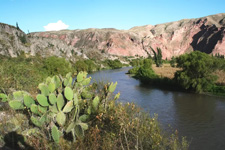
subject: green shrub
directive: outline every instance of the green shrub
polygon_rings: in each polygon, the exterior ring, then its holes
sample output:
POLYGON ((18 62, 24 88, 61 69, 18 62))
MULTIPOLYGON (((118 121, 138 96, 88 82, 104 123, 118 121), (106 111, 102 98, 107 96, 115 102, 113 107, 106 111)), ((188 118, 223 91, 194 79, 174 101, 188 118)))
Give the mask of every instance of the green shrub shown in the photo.
POLYGON ((151 68, 146 68, 143 66, 139 68, 137 72, 136 77, 142 81, 150 81, 154 79, 158 78, 158 77, 157 73, 156 75, 153 69, 151 68))
POLYGON ((80 60, 75 63, 75 68, 77 72, 84 71, 88 71, 88 66, 84 61, 80 60))
POLYGON ((170 66, 172 67, 176 67, 176 59, 173 55, 170 61, 170 66))
POLYGON ((41 60, 29 59, 24 58, 22 57, 12 58, 4 57, 2 56, 0 63, 0 88, 4 91, 6 92, 11 88, 19 90, 22 90, 33 91, 37 88, 35 88, 43 79, 47 77, 47 74, 43 71, 41 63, 41 60))
POLYGON ((132 62, 131 60, 130 65, 134 67, 138 66, 142 66, 143 64, 144 59, 132 59, 132 62))
POLYGON ((73 72, 72 65, 67 61, 63 58, 59 58, 55 57, 56 56, 46 58, 42 58, 38 56, 26 58, 25 55, 20 55, 19 57, 15 58, 6 57, 4 56, 0 56, 1 57, 0 66, 0 89, 3 91, 7 92, 10 88, 18 90, 25 90, 34 93, 36 90, 37 85, 44 80, 47 76, 54 75, 60 72, 63 76, 64 75, 69 72, 73 72))
POLYGON ((133 74, 133 75, 137 74, 138 71, 140 67, 133 67, 133 68, 128 70, 128 74, 133 74))
POLYGON ((206 54, 199 51, 196 51, 189 54, 185 54, 177 58, 177 67, 183 68, 182 69, 182 70, 175 73, 175 81, 185 89, 192 90, 198 93, 209 90, 210 87, 215 84, 215 82, 217 78, 213 73, 218 67, 214 58, 206 54))
POLYGON ((52 57, 49 57, 45 59, 44 58, 43 67, 45 69, 49 76, 50 75, 55 75, 59 74, 63 75, 63 76, 67 74, 67 73, 72 71, 72 64, 68 61, 64 59, 66 58, 61 58, 54 56, 50 56, 52 57))
POLYGON ((152 60, 150 59, 144 59, 143 64, 144 65, 140 67, 137 72, 135 76, 142 81, 149 81, 153 79, 158 78, 158 77, 157 73, 156 75, 153 69, 152 68, 152 60))
MULTIPOLYGON (((12 109, 17 110, 24 110, 30 113, 29 119, 34 125, 42 130, 49 132, 51 136, 50 140, 54 141, 55 143, 59 143, 60 137, 67 134, 72 134, 73 141, 84 136, 84 131, 88 129, 88 121, 95 119, 95 116, 98 111, 107 111, 110 107, 108 100, 110 94, 115 90, 117 83, 113 84, 113 83, 107 85, 106 84, 107 88, 104 92, 104 97, 94 96, 90 91, 85 88, 91 82, 91 77, 87 78, 86 79, 87 73, 81 71, 77 76, 76 82, 73 82, 72 78, 71 73, 68 73, 65 78, 61 78, 61 79, 57 76, 52 77, 48 77, 45 82, 38 85, 40 93, 36 95, 36 100, 33 99, 31 95, 26 92, 22 91, 17 91, 12 94, 7 96, 2 94, 1 98, 7 99, 9 105, 12 109), (84 92, 92 96, 85 97, 81 96, 84 92)), ((114 100, 118 98, 117 94, 114 100)))
POLYGON ((95 62, 89 59, 90 60, 86 60, 84 61, 85 63, 88 67, 88 68, 87 72, 91 72, 99 70, 99 66, 98 65, 97 66, 95 62))
POLYGON ((115 69, 122 68, 123 66, 123 64, 117 59, 115 60, 105 60, 105 62, 110 68, 115 69))
MULTIPOLYGON (((120 149, 132 149, 135 147, 138 149, 182 149, 186 150, 188 147, 187 141, 184 139, 180 144, 177 134, 173 134, 170 136, 166 136, 161 130, 156 116, 152 118, 150 115, 145 113, 133 104, 128 103, 123 105, 115 102, 119 97, 120 93, 114 96, 113 93, 117 85, 117 83, 98 85, 95 83, 89 85, 91 77, 86 78, 87 74, 82 72, 77 75, 76 81, 72 82, 71 74, 67 74, 65 78, 59 78, 58 76, 48 77, 44 83, 40 83, 38 87, 40 91, 34 100, 29 93, 22 91, 17 91, 12 94, 7 96, 3 94, 0 96, 0 100, 6 98, 10 107, 16 110, 24 110, 19 113, 25 113, 32 124, 24 131, 16 131, 25 136, 27 144, 34 146, 37 149, 41 148, 46 149, 120 149), (87 97, 82 96, 82 92, 88 94, 92 95, 87 97)), ((0 124, 0 128, 4 127, 5 124, 0 124)))

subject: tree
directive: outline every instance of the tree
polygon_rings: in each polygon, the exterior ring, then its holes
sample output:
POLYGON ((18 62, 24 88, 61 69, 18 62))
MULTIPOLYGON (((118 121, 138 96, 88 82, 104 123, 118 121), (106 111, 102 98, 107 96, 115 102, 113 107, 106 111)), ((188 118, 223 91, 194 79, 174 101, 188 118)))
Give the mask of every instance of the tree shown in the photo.
POLYGON ((158 78, 158 77, 157 73, 156 75, 153 69, 152 68, 152 60, 150 59, 145 59, 143 63, 143 66, 142 66, 137 70, 136 77, 142 81, 149 81, 153 79, 158 78))
POLYGON ((175 67, 176 62, 176 58, 173 56, 170 61, 170 63, 171 67, 175 67))
POLYGON ((16 27, 19 31, 20 29, 18 25, 18 22, 16 22, 16 27))
POLYGON ((161 67, 163 63, 162 58, 162 53, 161 49, 157 47, 157 54, 156 51, 151 47, 152 50, 154 54, 154 60, 157 67, 161 67))
POLYGON ((184 88, 190 90, 192 90, 198 93, 200 93, 204 91, 207 91, 215 82, 217 78, 213 73, 218 67, 214 58, 206 54, 199 51, 196 51, 189 54, 185 54, 177 58, 177 67, 179 67, 183 69, 181 70, 176 72, 175 75, 175 81, 184 88))

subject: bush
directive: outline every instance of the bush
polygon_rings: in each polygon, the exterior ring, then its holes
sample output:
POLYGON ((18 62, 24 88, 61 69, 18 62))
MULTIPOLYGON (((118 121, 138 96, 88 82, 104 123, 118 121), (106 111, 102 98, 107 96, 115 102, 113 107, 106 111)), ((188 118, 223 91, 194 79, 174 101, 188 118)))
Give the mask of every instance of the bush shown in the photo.
POLYGON ((54 56, 50 56, 52 57, 49 57, 45 59, 44 58, 43 67, 45 69, 49 76, 50 75, 55 75, 60 74, 64 76, 69 72, 73 71, 72 68, 72 64, 68 61, 64 59, 66 58, 61 58, 54 56))
POLYGON ((143 63, 143 66, 140 67, 137 72, 135 76, 142 81, 149 81, 153 79, 158 78, 158 77, 157 73, 156 75, 153 69, 152 68, 152 60, 150 59, 145 59, 143 63))
POLYGON ((84 61, 87 66, 88 66, 88 70, 85 71, 90 72, 91 72, 99 70, 100 67, 99 66, 95 64, 95 62, 89 59, 90 60, 86 60, 84 61))
POLYGON ((144 59, 133 59, 130 63, 130 65, 134 67, 140 66, 144 65, 143 64, 144 59))
POLYGON ((64 75, 69 72, 73 72, 72 65, 67 61, 63 58, 58 58, 54 56, 53 57, 43 58, 37 56, 28 58, 25 57, 25 55, 20 55, 20 56, 16 58, 12 58, 3 56, 0 56, 1 57, 0 66, 0 84, 1 82, 0 89, 3 91, 8 92, 11 88, 15 90, 25 90, 33 93, 37 92, 35 87, 37 87, 38 83, 42 82, 46 77, 50 75, 54 75, 60 72, 63 76, 64 75))
POLYGON ((139 68, 137 72, 136 77, 142 81, 150 81, 154 79, 158 78, 158 77, 157 73, 156 75, 153 69, 151 68, 146 68, 143 66, 139 68))
POLYGON ((206 54, 199 51, 196 51, 189 54, 185 54, 177 58, 177 67, 183 68, 181 69, 183 70, 175 72, 175 79, 177 83, 181 85, 184 89, 192 90, 198 93, 209 90, 210 87, 215 84, 215 82, 217 78, 213 73, 218 67, 214 58, 206 54))
POLYGON ((118 69, 123 67, 123 64, 117 59, 115 60, 105 60, 105 62, 110 68, 114 69, 118 69))
POLYGON ((0 63, 0 83, 1 83, 0 87, 2 91, 8 92, 10 88, 14 89, 21 90, 21 89, 29 91, 34 91, 37 89, 35 88, 44 78, 48 77, 47 76, 46 72, 43 71, 42 66, 41 60, 37 59, 27 59, 23 57, 12 58, 4 57, 2 56, 0 63))
POLYGON ((88 70, 88 66, 84 61, 80 60, 75 63, 75 68, 77 72, 83 71, 87 71, 88 70))
MULTIPOLYGON (((112 94, 116 87, 117 83, 106 84, 101 86, 95 83, 89 85, 91 77, 87 78, 85 73, 82 72, 78 74, 75 82, 72 82, 71 74, 67 74, 65 78, 59 78, 58 76, 48 77, 44 83, 39 84, 40 94, 37 95, 35 100, 31 97, 29 93, 22 91, 17 91, 8 96, 3 94, 0 96, 0 100, 4 101, 8 101, 9 106, 14 110, 23 110, 18 112, 25 114, 31 124, 24 129, 24 125, 21 121, 19 128, 13 136, 19 135, 25 137, 27 143, 22 143, 23 146, 30 145, 35 146, 35 149, 103 149, 132 149, 136 147, 138 149, 182 149, 186 150, 188 147, 187 141, 185 139, 180 143, 177 135, 165 136, 160 129, 156 116, 152 118, 133 104, 128 103, 124 105, 116 102, 120 94, 114 95, 112 94), (92 95, 87 97, 81 96, 84 92, 91 93, 86 95, 92 95)), ((4 123, 0 125, 1 130, 5 125, 4 123)), ((7 133, 3 132, 2 136, 7 136, 7 133)), ((15 118, 14 122, 18 123, 17 118, 15 118)), ((23 121, 27 122, 25 116, 23 121)), ((12 140, 10 144, 15 145, 12 140)))
POLYGON ((133 75, 137 74, 138 71, 140 67, 133 67, 133 68, 128 70, 128 74, 133 74, 133 75))
POLYGON ((170 61, 170 66, 172 67, 176 67, 176 58, 173 56, 170 61))

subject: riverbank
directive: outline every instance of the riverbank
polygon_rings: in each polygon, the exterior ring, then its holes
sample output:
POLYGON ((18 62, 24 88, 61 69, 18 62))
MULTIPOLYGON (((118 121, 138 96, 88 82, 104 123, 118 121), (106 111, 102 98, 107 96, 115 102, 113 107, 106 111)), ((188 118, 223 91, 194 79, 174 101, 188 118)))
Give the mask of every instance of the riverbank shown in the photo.
MULTIPOLYGON (((148 66, 136 67, 133 68, 128 71, 128 75, 129 74, 133 77, 141 81, 144 85, 149 86, 147 85, 158 88, 171 90, 176 91, 188 92, 195 93, 199 93, 207 95, 212 95, 225 97, 225 72, 222 70, 217 70, 209 76, 213 76, 212 80, 215 80, 209 85, 203 90, 203 89, 199 92, 190 88, 186 88, 182 86, 175 76, 176 72, 180 72, 181 71, 183 72, 181 68, 175 67, 171 67, 171 65, 169 64, 164 64, 160 67, 158 67, 154 64, 150 63, 148 66)), ((187 81, 195 85, 191 85, 197 89, 199 82, 201 86, 205 86, 203 85, 205 84, 200 82, 205 82, 203 78, 200 77, 199 79, 195 78, 191 79, 188 79, 188 77, 185 77, 187 81), (194 79, 195 81, 190 81, 194 79)), ((199 76, 197 72, 195 72, 196 75, 199 76)), ((147 61, 146 62, 148 65, 147 61)))
MULTIPOLYGON (((157 116, 151 116, 140 108, 132 103, 116 103, 116 101, 122 93, 114 94, 113 93, 117 85, 117 82, 104 84, 90 83, 91 77, 86 78, 84 73, 77 74, 77 80, 73 83, 71 74, 67 74, 65 78, 57 76, 47 78, 45 82, 39 84, 38 94, 33 98, 26 92, 19 91, 15 92, 9 96, 1 95, 0 100, 5 101, 9 101, 8 111, 4 112, 11 112, 4 116, 4 121, 0 123, 0 147, 18 149, 22 147, 29 149, 69 149, 73 148, 80 149, 101 149, 105 150, 112 149, 132 149, 135 147, 139 149, 173 149, 178 148, 184 150, 188 150, 188 143, 184 137, 181 143, 176 131, 175 134, 166 134, 161 128, 157 120, 157 116), (52 96, 57 97, 53 102, 52 96), (36 106, 38 110, 32 109, 36 106), (16 143, 23 141, 20 145, 16 143), (42 99, 38 98, 42 95, 42 99), (9 108, 14 109, 13 112, 9 108)), ((118 80, 118 85, 122 81, 118 80)), ((104 72, 114 70, 105 70, 104 72)))
MULTIPOLYGON (((171 79, 173 79, 176 71, 177 71, 182 69, 175 67, 171 67, 171 65, 169 64, 163 64, 162 67, 156 67, 155 63, 154 65, 153 63, 152 68, 155 72, 158 75, 162 78, 165 77, 171 79)), ((225 85, 225 72, 221 70, 220 71, 216 71, 214 74, 218 76, 218 78, 216 82, 217 84, 221 85, 225 85)))
POLYGON ((98 81, 102 81, 102 79, 106 79, 110 82, 118 82, 116 92, 120 92, 121 94, 119 101, 123 103, 134 103, 139 106, 147 112, 149 112, 152 117, 155 113, 158 114, 158 119, 161 126, 163 130, 173 134, 177 129, 179 137, 186 136, 188 141, 190 141, 190 150, 202 149, 207 150, 215 149, 218 150, 222 150, 225 146, 224 140, 225 140, 224 132, 220 132, 225 130, 225 125, 222 123, 225 117, 225 99, 220 97, 193 93, 174 90, 158 88, 150 85, 144 85, 138 80, 125 73, 132 68, 128 67, 115 70, 107 70, 96 72, 91 75, 94 80, 98 81))
POLYGON ((36 86, 37 88, 38 83, 42 82, 45 78, 49 76, 59 75, 65 76, 69 72, 75 75, 81 71, 85 71, 89 73, 105 69, 117 69, 128 65, 126 64, 122 64, 119 59, 111 60, 108 59, 103 61, 77 58, 77 62, 71 62, 63 58, 58 57, 54 56, 44 58, 40 56, 26 56, 25 54, 21 54, 21 55, 15 58, 0 55, 0 92, 7 93, 11 92, 15 90, 24 90, 30 92, 34 95, 37 93, 36 86))

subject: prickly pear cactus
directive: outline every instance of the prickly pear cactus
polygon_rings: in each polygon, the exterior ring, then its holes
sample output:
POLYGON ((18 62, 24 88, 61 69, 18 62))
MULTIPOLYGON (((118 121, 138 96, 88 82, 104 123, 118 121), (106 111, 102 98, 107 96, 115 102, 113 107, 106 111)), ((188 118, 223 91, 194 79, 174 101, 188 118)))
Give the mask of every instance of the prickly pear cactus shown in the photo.
MULTIPOLYGON (((51 138, 54 142, 59 143, 60 137, 64 134, 72 133, 74 141, 78 138, 82 138, 84 135, 84 131, 88 129, 88 122, 95 119, 96 115, 101 111, 100 108, 103 108, 103 98, 106 102, 108 100, 108 96, 110 94, 115 90, 117 83, 113 83, 106 85, 107 89, 105 94, 103 94, 107 96, 95 96, 95 90, 90 90, 92 86, 88 86, 91 81, 91 77, 87 78, 87 72, 79 72, 77 76, 75 81, 73 81, 72 74, 68 73, 65 78, 58 76, 48 77, 45 82, 38 85, 39 92, 34 99, 29 93, 22 91, 16 91, 11 95, 7 95, 0 93, 0 99, 5 102, 7 102, 12 109, 17 110, 25 109, 31 114, 30 119, 34 126, 46 129, 50 129, 51 134, 51 138)), ((118 93, 114 98, 114 100, 119 99, 118 93)), ((104 106, 107 105, 105 101, 104 106)))
POLYGON ((0 93, 0 100, 2 100, 2 102, 7 102, 8 100, 8 96, 6 94, 0 93))

